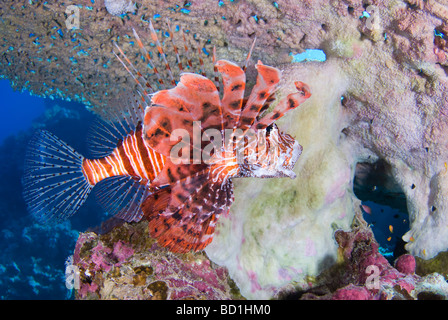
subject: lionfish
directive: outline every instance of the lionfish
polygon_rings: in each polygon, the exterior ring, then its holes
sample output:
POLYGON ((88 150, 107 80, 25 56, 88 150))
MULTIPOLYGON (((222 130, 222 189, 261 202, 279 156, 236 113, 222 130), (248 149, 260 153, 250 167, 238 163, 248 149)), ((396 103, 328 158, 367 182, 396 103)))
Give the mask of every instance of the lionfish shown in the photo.
MULTIPOLYGON (((203 250, 212 240, 216 224, 221 215, 227 215, 234 199, 232 179, 239 177, 296 177, 292 170, 302 151, 300 144, 291 136, 280 131, 274 122, 309 98, 311 94, 307 84, 295 82, 297 91, 288 95, 268 113, 268 108, 274 100, 281 76, 280 70, 259 62, 254 66, 258 72, 255 84, 249 95, 245 97, 246 69, 253 47, 249 51, 245 65, 241 67, 231 61, 217 60, 213 49, 214 82, 202 74, 184 71, 169 22, 168 27, 180 75, 179 82, 175 81, 165 53, 153 25, 149 22, 150 34, 161 62, 165 65, 167 77, 162 77, 138 34, 133 30, 136 41, 158 80, 155 84, 144 78, 120 47, 115 42, 115 55, 136 82, 137 94, 131 99, 107 121, 98 126, 93 137, 99 155, 93 159, 86 158, 48 131, 40 130, 31 140, 28 148, 23 179, 24 195, 28 210, 41 221, 59 222, 72 216, 84 202, 94 187, 98 184, 98 199, 108 212, 128 222, 139 221, 144 217, 149 221, 149 233, 162 246, 179 253, 203 250), (181 141, 188 161, 179 161, 173 155, 173 151, 181 141), (223 137, 228 130, 240 133, 231 135, 232 143, 214 138, 218 132, 223 137), (210 157, 206 160, 192 157, 208 149, 210 157), (198 144, 189 139, 199 132, 202 141, 198 144), (184 135, 173 138, 172 132, 179 131, 184 135), (250 132, 255 133, 255 140, 245 137, 250 132), (171 88, 157 89, 170 83, 171 88)), ((192 65, 183 32, 184 48, 190 70, 192 65)))

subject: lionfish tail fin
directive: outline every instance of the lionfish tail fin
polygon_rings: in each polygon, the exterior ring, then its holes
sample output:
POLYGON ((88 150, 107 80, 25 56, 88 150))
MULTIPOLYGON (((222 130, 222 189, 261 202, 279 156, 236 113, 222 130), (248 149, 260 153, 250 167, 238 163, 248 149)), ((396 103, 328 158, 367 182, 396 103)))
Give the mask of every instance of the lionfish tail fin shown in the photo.
POLYGON ((28 147, 26 157, 22 182, 24 190, 23 195, 29 212, 41 222, 60 222, 72 216, 82 206, 93 187, 89 183, 83 170, 83 165, 84 157, 67 144, 48 131, 41 130, 32 138, 28 147))

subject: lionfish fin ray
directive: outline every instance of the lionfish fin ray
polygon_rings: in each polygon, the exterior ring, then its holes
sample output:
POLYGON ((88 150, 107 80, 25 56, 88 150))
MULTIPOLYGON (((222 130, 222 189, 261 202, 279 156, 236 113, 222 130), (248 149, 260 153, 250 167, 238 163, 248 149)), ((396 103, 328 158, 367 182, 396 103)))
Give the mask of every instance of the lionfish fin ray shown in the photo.
POLYGON ((249 51, 246 58, 244 66, 242 68, 243 71, 245 72, 247 68, 247 66, 253 51, 255 46, 255 44, 257 40, 256 36, 255 36, 249 51))
POLYGON ((264 65, 261 61, 257 61, 256 68, 258 72, 256 83, 241 113, 238 127, 245 131, 251 127, 260 113, 266 101, 273 92, 274 94, 281 77, 281 73, 279 69, 264 65))
POLYGON ((151 216, 165 211, 168 205, 170 199, 171 193, 171 189, 169 185, 168 185, 154 191, 147 196, 142 203, 141 208, 144 215, 147 219, 151 216))
POLYGON ((236 128, 241 112, 244 100, 244 96, 246 81, 246 76, 244 71, 237 65, 231 62, 224 60, 219 60, 215 65, 222 78, 223 84, 223 95, 222 99, 223 115, 223 119, 225 128, 236 128))
MULTIPOLYGON (((154 91, 153 86, 149 83, 137 69, 134 65, 126 55, 119 45, 115 42, 113 42, 115 47, 119 53, 118 55, 115 51, 114 54, 119 61, 124 67, 131 76, 137 85, 138 89, 142 95, 147 96, 154 91), (148 88, 149 92, 145 89, 148 88), (121 54, 122 58, 119 58, 121 54)), ((139 38, 136 38, 137 42, 141 42, 139 38)), ((139 36, 135 33, 134 33, 137 37, 139 36)))
POLYGON ((108 107, 103 109, 99 116, 89 129, 87 136, 87 145, 91 156, 95 158, 99 158, 107 156, 116 148, 118 143, 131 133, 137 130, 137 127, 143 123, 144 113, 143 102, 138 95, 124 94, 118 98, 112 100, 108 107))
POLYGON ((149 222, 149 230, 152 237, 156 238, 161 246, 166 247, 173 252, 184 253, 190 251, 199 251, 204 249, 212 240, 216 223, 220 215, 227 213, 230 199, 228 190, 232 188, 231 182, 227 181, 226 183, 219 179, 215 181, 211 179, 207 170, 181 180, 177 181, 169 186, 169 195, 167 191, 163 198, 159 196, 155 200, 153 195, 149 196, 142 207, 149 222), (161 210, 148 210, 161 198, 163 199, 163 206, 157 207, 161 210))
POLYGON ((152 39, 155 43, 158 51, 165 65, 165 68, 168 74, 170 79, 171 85, 175 86, 176 84, 172 73, 171 68, 166 58, 166 55, 161 45, 156 32, 154 28, 151 19, 149 22, 150 33, 152 39))
POLYGON ((113 176, 100 182, 95 190, 98 201, 108 213, 126 221, 127 222, 140 221, 143 215, 141 208, 141 204, 150 192, 148 181, 142 179, 138 181, 135 177, 129 176, 113 176))
POLYGON ((258 129, 263 129, 267 127, 280 118, 286 113, 296 108, 310 97, 311 93, 310 89, 308 85, 300 81, 296 81, 295 84, 296 87, 299 92, 295 92, 290 94, 276 105, 273 110, 265 115, 253 125, 258 129))
POLYGON ((174 34, 170 23, 168 18, 166 18, 166 22, 168 27, 168 32, 169 30, 170 37, 173 47, 174 52, 176 56, 177 65, 180 72, 184 71, 183 70, 183 67, 181 59, 180 60, 179 50, 174 39, 174 34))
POLYGON ((170 152, 172 147, 177 144, 180 138, 179 134, 183 136, 187 135, 191 149, 197 148, 193 143, 195 133, 194 126, 196 124, 201 135, 207 129, 213 128, 224 132, 223 117, 223 112, 218 90, 212 81, 200 75, 189 73, 184 73, 176 87, 169 90, 162 90, 153 95, 151 107, 147 108, 144 121, 145 127, 145 140, 154 150, 167 156, 170 156, 170 152), (182 129, 182 132, 175 130, 182 129))

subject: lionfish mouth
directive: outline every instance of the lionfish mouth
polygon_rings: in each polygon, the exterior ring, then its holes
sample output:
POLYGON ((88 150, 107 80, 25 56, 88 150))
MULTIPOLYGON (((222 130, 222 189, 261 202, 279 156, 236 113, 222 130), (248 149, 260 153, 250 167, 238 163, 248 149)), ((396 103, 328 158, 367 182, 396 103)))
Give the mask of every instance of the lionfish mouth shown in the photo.
POLYGON ((296 141, 295 141, 292 147, 291 158, 289 161, 289 165, 284 167, 279 168, 280 173, 282 177, 288 177, 292 179, 296 179, 296 175, 293 170, 294 166, 301 154, 303 149, 301 145, 296 141))
POLYGON ((294 146, 293 144, 293 149, 291 161, 290 160, 291 165, 291 169, 294 168, 295 164, 299 158, 302 152, 303 148, 298 142, 299 141, 295 141, 294 146))

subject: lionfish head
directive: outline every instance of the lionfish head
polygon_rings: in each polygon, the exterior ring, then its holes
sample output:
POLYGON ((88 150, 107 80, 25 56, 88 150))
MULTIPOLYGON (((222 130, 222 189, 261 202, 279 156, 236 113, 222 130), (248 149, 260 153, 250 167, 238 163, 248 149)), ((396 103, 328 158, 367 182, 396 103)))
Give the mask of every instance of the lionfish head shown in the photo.
POLYGON ((275 178, 288 177, 293 179, 297 176, 293 171, 295 164, 302 152, 302 146, 290 135, 282 132, 278 129, 277 125, 273 123, 267 127, 263 132, 258 132, 257 146, 253 152, 247 147, 242 173, 245 176, 261 178, 275 178))

